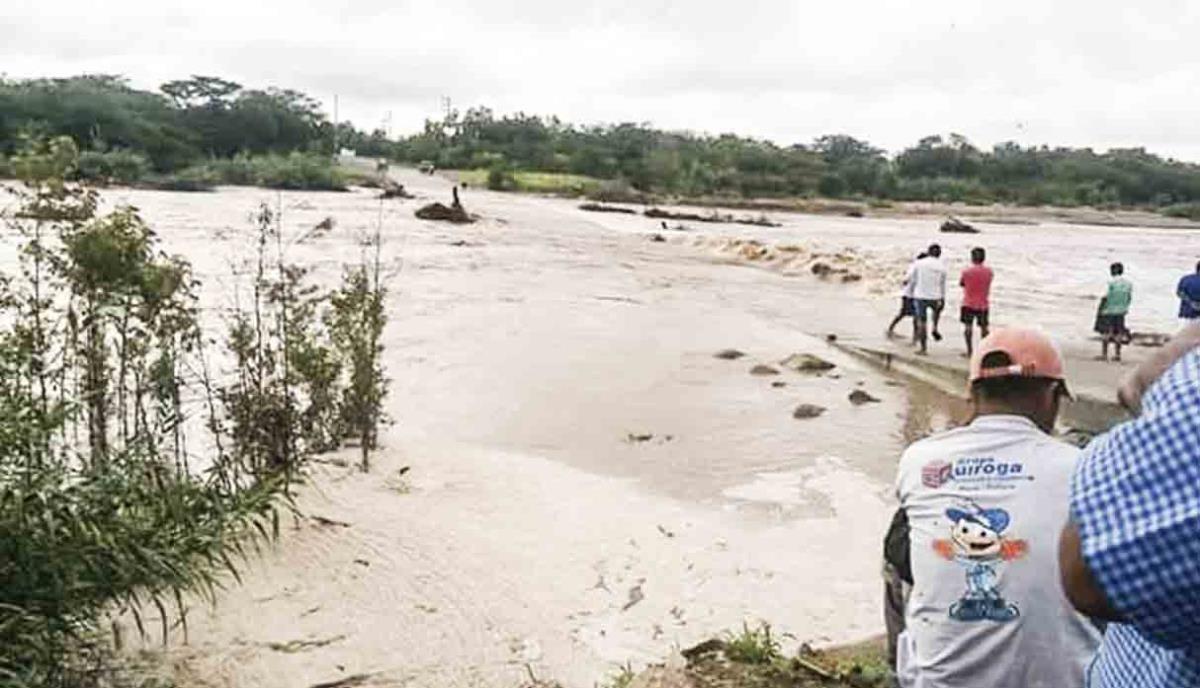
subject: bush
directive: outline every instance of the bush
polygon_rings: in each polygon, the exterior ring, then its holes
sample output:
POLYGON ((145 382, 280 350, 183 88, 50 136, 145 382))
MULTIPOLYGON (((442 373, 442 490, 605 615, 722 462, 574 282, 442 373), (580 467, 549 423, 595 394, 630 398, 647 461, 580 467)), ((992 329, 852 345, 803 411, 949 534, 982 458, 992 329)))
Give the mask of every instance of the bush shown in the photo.
POLYGON ((599 188, 586 195, 589 200, 605 203, 650 203, 653 199, 649 195, 637 190, 627 180, 609 180, 601 183, 599 188))
POLYGON ((501 161, 497 161, 491 165, 488 171, 487 180, 487 188, 494 191, 509 191, 517 189, 517 182, 511 170, 501 161))
POLYGON ((84 151, 79 154, 77 174, 80 179, 104 183, 134 184, 146 177, 150 171, 150 163, 144 156, 129 150, 84 151))
POLYGON ((318 154, 294 152, 288 155, 240 156, 229 159, 212 160, 189 168, 171 178, 180 184, 209 185, 220 184, 229 185, 252 186, 291 190, 325 190, 346 191, 346 175, 326 156, 318 154))
POLYGON ((1162 214, 1168 217, 1187 219, 1200 221, 1200 203, 1194 202, 1192 203, 1181 203, 1167 206, 1158 211, 1162 214))
POLYGON ((16 191, 20 208, 7 223, 19 240, 20 270, 0 286, 0 546, 0 685, 71 686, 99 683, 96 665, 108 617, 130 613, 143 631, 143 609, 155 610, 165 640, 175 618, 186 620, 185 596, 197 594, 211 602, 224 571, 237 575, 237 563, 248 547, 278 531, 278 510, 286 501, 287 474, 249 472, 240 453, 226 450, 210 387, 197 382, 191 371, 205 370, 195 285, 187 262, 162 254, 153 233, 130 207, 97 218, 94 191, 64 180, 77 166, 73 146, 57 141, 37 145, 19 156, 22 184, 16 191), (184 398, 208 399, 205 422, 217 447, 203 472, 191 468, 184 432, 184 398))

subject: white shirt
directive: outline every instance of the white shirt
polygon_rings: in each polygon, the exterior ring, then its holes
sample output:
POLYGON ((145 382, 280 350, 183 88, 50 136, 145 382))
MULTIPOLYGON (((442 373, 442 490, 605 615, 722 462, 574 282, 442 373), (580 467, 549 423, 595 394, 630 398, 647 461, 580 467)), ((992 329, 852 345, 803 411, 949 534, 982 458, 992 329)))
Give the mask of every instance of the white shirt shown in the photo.
POLYGON ((1069 481, 1080 451, 1043 433, 1028 419, 1016 416, 982 416, 973 423, 914 444, 901 456, 896 491, 909 520, 913 587, 906 610, 906 630, 899 639, 897 673, 904 688, 1082 688, 1085 671, 1098 646, 1101 635, 1087 619, 1074 611, 1061 590, 1057 554, 1058 536, 1069 515, 1069 481))
POLYGON ((917 299, 935 301, 944 300, 946 295, 947 267, 940 258, 928 256, 915 262, 911 270, 914 284, 913 291, 913 297, 917 299))

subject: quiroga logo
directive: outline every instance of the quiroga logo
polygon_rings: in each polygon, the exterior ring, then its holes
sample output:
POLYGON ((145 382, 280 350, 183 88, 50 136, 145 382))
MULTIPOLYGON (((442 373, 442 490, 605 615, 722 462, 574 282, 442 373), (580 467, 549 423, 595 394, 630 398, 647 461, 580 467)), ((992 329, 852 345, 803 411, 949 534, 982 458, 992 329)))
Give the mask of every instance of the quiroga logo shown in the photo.
POLYGON ((943 461, 933 461, 922 467, 922 482, 926 487, 933 488, 939 488, 950 480, 952 476, 952 465, 943 461))

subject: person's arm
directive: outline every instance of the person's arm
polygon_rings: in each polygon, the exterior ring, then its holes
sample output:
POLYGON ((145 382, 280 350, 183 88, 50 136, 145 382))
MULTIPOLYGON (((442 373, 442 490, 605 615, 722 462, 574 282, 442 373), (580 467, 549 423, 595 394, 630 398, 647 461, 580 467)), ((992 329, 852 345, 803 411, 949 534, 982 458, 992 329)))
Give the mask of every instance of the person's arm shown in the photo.
POLYGON ((1121 382, 1118 392, 1118 400, 1127 409, 1135 414, 1140 413, 1142 396, 1159 377, 1184 355, 1195 348, 1200 347, 1200 322, 1195 322, 1188 325, 1173 337, 1170 341, 1139 366, 1121 382))
POLYGON ((1059 543, 1059 563, 1061 584, 1068 599, 1076 610, 1090 617, 1111 622, 1121 622, 1122 618, 1118 611, 1113 607, 1089 568, 1084 557, 1078 528, 1073 522, 1069 522, 1062 531, 1059 543))
POLYGON ((911 585, 913 580, 911 565, 910 527, 905 509, 901 507, 896 510, 884 540, 884 560, 893 566, 901 580, 911 585))

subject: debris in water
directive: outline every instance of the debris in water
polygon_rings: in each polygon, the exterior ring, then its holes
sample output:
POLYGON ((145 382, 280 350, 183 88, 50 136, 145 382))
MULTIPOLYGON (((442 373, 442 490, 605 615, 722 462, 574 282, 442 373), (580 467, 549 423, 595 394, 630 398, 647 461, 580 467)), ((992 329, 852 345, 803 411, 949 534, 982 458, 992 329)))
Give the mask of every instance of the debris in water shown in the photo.
POLYGON ((757 364, 750 371, 750 375, 761 376, 779 375, 780 371, 773 367, 762 364, 757 364))
POLYGON ((952 216, 940 225, 940 231, 946 233, 959 233, 976 234, 980 231, 971 225, 964 222, 952 216))
POLYGON ((726 349, 716 353, 713 357, 723 360, 736 360, 745 356, 745 353, 735 349, 726 349))
POLYGON ((333 527, 350 528, 352 524, 345 522, 316 515, 310 517, 317 525, 325 527, 333 527))
POLYGON ((403 185, 391 180, 385 180, 382 193, 377 197, 384 200, 397 198, 402 199, 410 199, 415 197, 408 193, 403 185))
POLYGON ((787 383, 783 381, 773 381, 770 385, 774 388, 781 388, 786 387, 787 383))
POLYGON ((345 639, 347 636, 343 634, 324 639, 308 640, 295 640, 284 643, 274 642, 266 644, 271 650, 290 654, 323 647, 345 639))
POLYGON ((650 236, 650 241, 655 242, 661 243, 662 242, 666 242, 666 238, 660 233, 655 233, 650 236))
POLYGON ((881 400, 862 390, 856 389, 849 394, 849 401, 855 405, 861 405, 869 403, 879 403, 881 400))
POLYGON ((675 538, 675 533, 668 530, 661 525, 657 525, 657 529, 667 538, 675 538))
POLYGON ((823 414, 826 410, 824 407, 813 404, 800 404, 794 411, 792 416, 796 419, 808 419, 815 418, 823 414))
POLYGON ((623 612, 628 610, 645 599, 640 582, 629 590, 627 603, 622 607, 621 611, 623 612))
POLYGON ((370 567, 370 562, 364 559, 355 559, 354 562, 356 564, 365 567, 370 567))
POLYGON ((628 433, 625 440, 630 443, 643 443, 652 440, 655 436, 651 433, 628 433))
POLYGON ((794 354, 780 362, 782 366, 797 372, 802 372, 811 373, 828 371, 836 367, 836 365, 817 356, 806 353, 794 354))
POLYGON ((605 204, 589 202, 580 205, 579 208, 586 211, 595 212, 617 213, 624 214, 636 214, 637 210, 619 206, 603 205, 605 204))
POLYGON ((345 678, 327 682, 314 684, 309 688, 354 688, 363 684, 373 678, 374 674, 357 674, 345 678))

